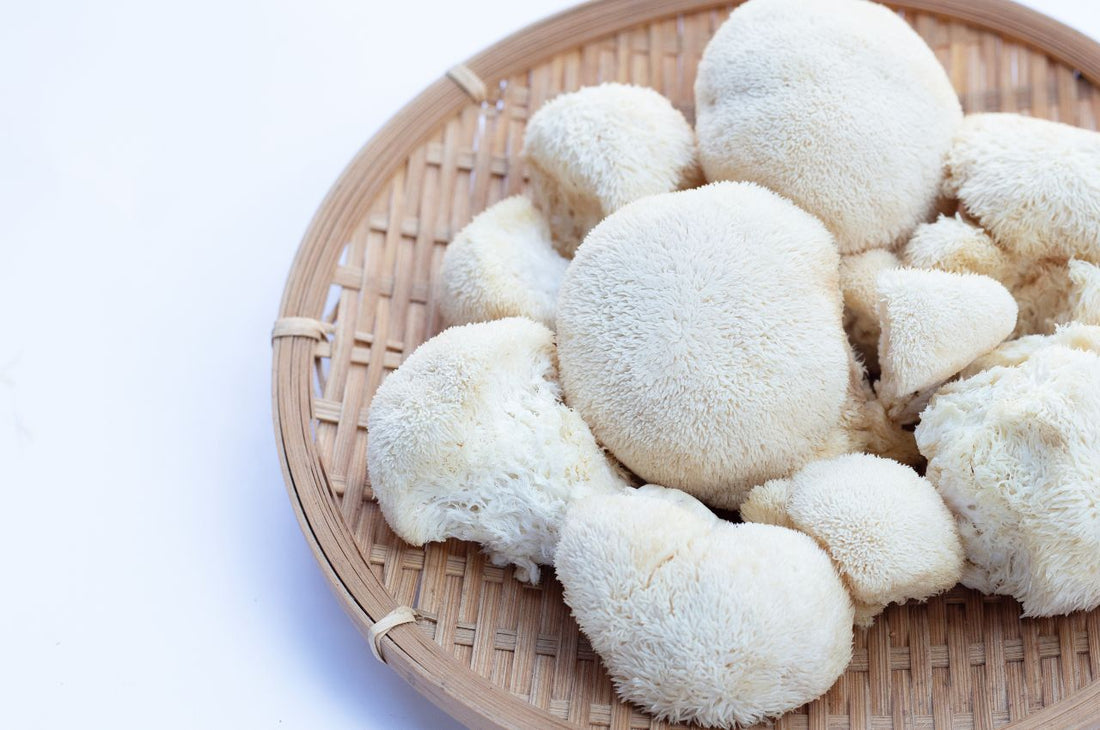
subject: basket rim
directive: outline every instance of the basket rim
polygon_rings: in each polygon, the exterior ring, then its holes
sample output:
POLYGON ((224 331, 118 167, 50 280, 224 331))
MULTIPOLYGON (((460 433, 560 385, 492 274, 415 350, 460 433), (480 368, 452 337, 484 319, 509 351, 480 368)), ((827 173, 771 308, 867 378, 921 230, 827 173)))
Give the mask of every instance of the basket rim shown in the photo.
MULTIPOLYGON (((370 626, 398 606, 362 558, 349 529, 330 498, 329 481, 311 435, 312 394, 311 373, 314 340, 307 337, 273 338, 272 379, 273 423, 286 489, 301 529, 330 586, 357 628, 369 640, 370 626)), ((456 80, 444 74, 395 114, 357 153, 329 191, 307 229, 292 264, 279 309, 279 317, 321 318, 325 298, 342 246, 368 204, 406 158, 445 119, 472 101, 456 80)), ((464 667, 411 624, 389 630, 380 648, 384 661, 421 694, 468 727, 574 727, 525 702, 464 667)), ((467 60, 464 66, 491 85, 555 54, 621 30, 627 17, 630 26, 741 3, 736 0, 592 0, 522 28, 467 60)), ((885 0, 889 7, 942 16, 1013 39, 1046 53, 1100 87, 1100 43, 1039 12, 1007 0, 885 0)), ((1009 727, 1022 730, 1095 721, 1089 710, 1100 706, 1100 679, 1009 727)))

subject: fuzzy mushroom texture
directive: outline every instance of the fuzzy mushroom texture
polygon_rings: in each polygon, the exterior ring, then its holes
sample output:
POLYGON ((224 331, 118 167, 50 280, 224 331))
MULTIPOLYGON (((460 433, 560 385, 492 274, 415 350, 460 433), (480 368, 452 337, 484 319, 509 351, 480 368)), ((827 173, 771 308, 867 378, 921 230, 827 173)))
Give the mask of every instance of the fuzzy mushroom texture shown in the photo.
POLYGON ((1052 332, 1056 326, 1072 319, 1070 270, 1066 262, 1056 259, 1033 260, 1007 251, 996 243, 985 231, 960 214, 953 217, 942 217, 934 223, 919 226, 902 252, 903 262, 909 267, 986 275, 997 280, 1009 290, 1017 301, 1019 313, 1013 336, 1052 332))
POLYGON ((515 564, 517 580, 539 581, 539 564, 551 564, 565 508, 572 501, 588 495, 612 493, 627 486, 578 415, 562 403, 557 382, 553 334, 544 326, 520 317, 450 328, 424 343, 380 386, 372 402, 368 420, 368 468, 372 487, 388 524, 404 540, 414 545, 454 538, 482 543, 495 565, 515 564))
POLYGON ((895 419, 907 418, 918 413, 932 390, 1002 342, 1015 329, 1018 304, 1001 284, 986 276, 904 268, 882 272, 878 277, 879 317, 882 326, 879 355, 882 374, 875 390, 895 419))
POLYGON ((916 429, 917 444, 928 459, 927 478, 934 484, 954 514, 967 556, 962 583, 983 592, 1014 596, 1023 606, 1025 616, 1049 616, 1100 607, 1100 387, 1100 354, 1052 344, 1041 348, 1017 366, 992 368, 944 386, 933 398, 916 429))
POLYGON ((770 525, 734 524, 720 520, 696 502, 694 508, 674 498, 661 498, 661 488, 645 487, 633 493, 593 497, 576 503, 568 510, 555 562, 565 601, 605 666, 620 696, 662 719, 726 728, 749 725, 797 707, 823 694, 841 674, 851 659, 853 603, 827 555, 806 534, 770 525))
POLYGON ((1005 249, 1029 260, 1078 258, 1100 264, 1100 133, 1055 122, 1006 113, 969 114, 962 124, 947 156, 944 192, 959 199, 960 205, 1005 249))
POLYGON ((1100 325, 1100 267, 1083 261, 1071 260, 1068 265, 1071 288, 1069 301, 1070 317, 1072 321, 1090 325, 1100 325))
POLYGON ((614 83, 606 83, 557 96, 540 107, 527 122, 524 153, 533 201, 548 217, 555 244, 563 255, 571 257, 589 230, 608 214, 641 197, 691 187, 701 182, 696 157, 694 132, 684 117, 663 95, 650 88, 614 83))
POLYGON ((930 48, 900 17, 886 7, 861 0, 750 0, 737 7, 708 44, 700 61, 695 90, 699 154, 707 180, 748 180, 777 191, 822 220, 833 233, 842 254, 894 246, 935 213, 942 180, 944 158, 962 118, 961 106, 946 74, 930 48))
POLYGON ((719 183, 692 190, 653 196, 620 209, 593 229, 568 269, 560 291, 557 323, 561 379, 567 402, 580 413, 603 445, 642 480, 679 488, 716 507, 735 509, 752 485, 790 473, 811 460, 848 451, 848 437, 840 424, 848 390, 850 353, 843 328, 837 252, 831 236, 819 221, 779 196, 751 183, 719 183))
POLYGON ((499 202, 482 212, 460 231, 446 248, 440 272, 442 283, 440 307, 444 320, 452 325, 523 316, 553 328, 558 290, 569 262, 553 249, 548 223, 527 197, 514 196, 499 202))
POLYGON ((891 460, 865 454, 852 454, 810 464, 788 479, 773 480, 755 488, 740 510, 744 520, 793 528, 808 534, 830 555, 855 601, 855 624, 868 627, 887 604, 913 599, 922 600, 953 587, 961 577, 963 551, 953 517, 934 487, 912 469, 891 460))
POLYGON ((902 262, 910 268, 934 269, 958 273, 970 273, 988 276, 1011 288, 1017 274, 1015 261, 980 227, 965 219, 960 212, 952 216, 940 216, 935 222, 923 224, 917 227, 912 237, 902 251, 902 262))
POLYGON ((996 367, 1013 367, 1024 362, 1040 350, 1052 346, 1057 346, 1100 354, 1100 326, 1072 322, 1058 328, 1052 335, 1031 335, 1008 341, 986 354, 978 358, 960 372, 959 379, 964 379, 986 370, 996 367))
POLYGON ((843 295, 845 310, 845 328, 852 344, 869 368, 878 370, 877 346, 881 331, 878 314, 877 276, 883 271, 900 267, 900 261, 894 253, 881 249, 874 249, 860 253, 842 256, 840 262, 840 284, 843 295))

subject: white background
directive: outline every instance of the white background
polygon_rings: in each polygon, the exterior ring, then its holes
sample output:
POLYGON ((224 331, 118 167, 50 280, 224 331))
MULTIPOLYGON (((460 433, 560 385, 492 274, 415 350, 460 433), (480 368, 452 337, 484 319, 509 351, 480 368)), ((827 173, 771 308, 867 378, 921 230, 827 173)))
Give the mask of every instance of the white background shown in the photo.
MULTIPOLYGON (((132 727, 447 728, 454 724, 375 660, 329 591, 304 542, 285 495, 272 435, 268 335, 296 245, 325 192, 360 145, 411 97, 451 66, 518 28, 570 4, 562 0, 468 0, 464 3, 378 1, 4 2, 0 9, 0 449, 0 727, 132 727)), ((1030 0, 1046 12, 1100 38, 1100 11, 1091 0, 1030 0)))

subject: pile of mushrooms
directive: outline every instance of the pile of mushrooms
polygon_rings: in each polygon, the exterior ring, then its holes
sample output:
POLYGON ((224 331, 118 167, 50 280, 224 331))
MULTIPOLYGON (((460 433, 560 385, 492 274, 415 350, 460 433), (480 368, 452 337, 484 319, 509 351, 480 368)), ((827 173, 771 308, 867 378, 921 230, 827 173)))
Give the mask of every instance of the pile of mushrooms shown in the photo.
POLYGON ((530 117, 524 145, 531 193, 497 202, 458 233, 441 262, 440 309, 450 327, 422 345, 380 386, 370 409, 368 465, 374 493, 391 528, 413 545, 453 538, 480 542, 495 565, 513 565, 518 580, 538 582, 541 566, 553 566, 568 605, 624 698, 667 720, 730 727, 780 715, 823 694, 851 661, 853 635, 891 603, 925 599, 957 584, 1018 599, 1027 616, 1047 616, 1100 606, 1100 134, 1010 114, 965 115, 933 51, 894 12, 865 0, 750 0, 736 9, 708 45, 697 72, 695 127, 653 90, 610 83, 560 95, 530 117), (710 508, 740 511, 741 523, 718 517, 710 508))

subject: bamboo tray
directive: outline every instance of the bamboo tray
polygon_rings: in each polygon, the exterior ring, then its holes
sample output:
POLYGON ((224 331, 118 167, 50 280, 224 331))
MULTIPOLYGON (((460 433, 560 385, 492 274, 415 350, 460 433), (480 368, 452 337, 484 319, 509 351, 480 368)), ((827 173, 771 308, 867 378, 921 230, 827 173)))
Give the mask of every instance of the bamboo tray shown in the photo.
MULTIPOLYGON (((490 566, 474 545, 454 542, 413 549, 392 534, 371 497, 366 468, 366 411, 379 382, 438 327, 436 274, 446 242, 477 212, 525 187, 520 152, 527 115, 556 93, 609 79, 654 86, 693 119, 692 81, 704 45, 735 4, 703 0, 599 0, 530 26, 449 72, 407 106, 360 151, 330 192, 305 237, 287 281, 274 346, 274 415, 277 439, 291 500, 321 567, 362 633, 401 604, 417 608, 418 620, 394 627, 378 642, 383 660, 423 694, 468 726, 668 728, 617 699, 605 672, 569 614, 550 570, 539 587, 523 587, 508 570, 490 566)), ((824 697, 777 720, 778 728, 956 728, 1100 726, 1100 610, 1053 619, 1021 620, 1018 603, 958 588, 924 605, 891 606, 869 631, 857 631, 852 665, 824 697)), ((1050 19, 1003 0, 903 0, 892 3, 929 43, 947 69, 967 111, 1018 111, 1096 129, 1100 115, 1100 45, 1050 19)))

